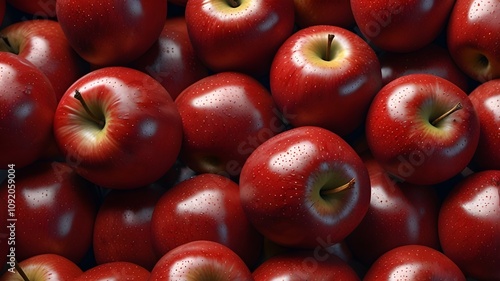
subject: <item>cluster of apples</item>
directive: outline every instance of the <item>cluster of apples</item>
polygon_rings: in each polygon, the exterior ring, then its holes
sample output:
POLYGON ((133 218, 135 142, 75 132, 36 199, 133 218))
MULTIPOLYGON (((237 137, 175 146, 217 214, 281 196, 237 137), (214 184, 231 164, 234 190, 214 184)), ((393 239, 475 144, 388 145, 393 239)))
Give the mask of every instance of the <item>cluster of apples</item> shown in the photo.
POLYGON ((397 1, 375 0, 99 0, 0 0, 0 225, 0 262, 4 265, 0 280, 238 280, 500 280, 500 48, 500 2, 485 0, 397 1))

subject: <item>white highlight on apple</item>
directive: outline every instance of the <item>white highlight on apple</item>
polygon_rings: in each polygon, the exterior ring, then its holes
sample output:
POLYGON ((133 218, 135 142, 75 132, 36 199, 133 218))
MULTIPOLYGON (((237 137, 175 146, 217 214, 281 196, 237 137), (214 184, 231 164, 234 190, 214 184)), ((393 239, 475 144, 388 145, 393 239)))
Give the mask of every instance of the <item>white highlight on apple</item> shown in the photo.
POLYGON ((467 147, 467 138, 463 136, 455 143, 455 145, 454 146, 447 150, 445 150, 445 153, 447 157, 452 157, 461 153, 463 149, 467 147))
POLYGON ((406 106, 413 98, 417 94, 418 90, 417 86, 413 85, 409 85, 405 84, 406 85, 401 85, 395 88, 393 92, 398 94, 393 94, 391 98, 387 102, 387 106, 388 112, 393 119, 400 119, 404 120, 405 110, 406 110, 406 106))
POLYGON ((262 32, 266 32, 266 31, 270 30, 278 23, 279 19, 278 15, 275 13, 271 13, 269 17, 264 21, 257 26, 257 29, 262 32))
POLYGON ((475 0, 471 5, 470 3, 470 8, 468 12, 468 17, 470 22, 480 21, 488 14, 492 12, 492 11, 488 9, 489 8, 482 4, 484 4, 484 0, 475 0))
POLYGON ((74 219, 75 213, 73 212, 68 212, 61 216, 61 217, 58 222, 57 229, 58 230, 57 232, 60 237, 63 237, 69 234, 73 226, 72 225, 73 221, 74 223, 74 219))
POLYGON ((141 16, 143 13, 143 8, 141 3, 142 3, 141 1, 133 0, 130 0, 126 1, 125 5, 129 12, 128 14, 132 16, 137 17, 141 16))
POLYGON ((490 186, 479 192, 469 201, 462 204, 462 208, 468 213, 472 216, 481 217, 485 217, 492 216, 497 213, 498 209, 500 205, 500 195, 495 187, 490 186))
POLYGON ((137 225, 145 221, 147 221, 151 219, 154 208, 155 207, 151 207, 149 208, 144 208, 137 212, 135 212, 131 210, 126 210, 123 215, 124 221, 127 225, 134 226, 132 225, 137 225))
POLYGON ((405 280, 418 280, 418 276, 423 269, 420 269, 421 265, 417 263, 413 263, 410 265, 405 263, 395 267, 392 271, 392 272, 396 272, 401 274, 391 274, 387 280, 388 281, 398 281, 402 279, 398 279, 404 274, 405 280))
POLYGON ((222 244, 228 242, 228 233, 227 226, 224 222, 225 213, 223 208, 220 208, 220 205, 210 203, 215 201, 220 202, 224 202, 224 194, 218 190, 203 190, 193 195, 178 203, 176 207, 176 212, 182 214, 207 214, 207 216, 214 218, 218 218, 217 224, 220 226, 217 231, 222 244))
POLYGON ((342 96, 346 96, 353 93, 357 92, 359 88, 360 88, 367 82, 368 78, 367 76, 359 76, 349 81, 340 87, 339 88, 339 94, 342 96))
POLYGON ((23 197, 28 199, 30 201, 30 205, 34 208, 38 208, 49 205, 53 202, 58 189, 62 186, 56 182, 55 184, 49 185, 44 188, 30 189, 22 189, 23 197))
POLYGON ((140 133, 141 137, 146 138, 154 136, 156 133, 158 128, 158 124, 153 120, 147 119, 143 121, 142 121, 140 125, 140 133))
MULTIPOLYGON (((484 102, 484 104, 490 111, 494 112, 498 112, 498 108, 500 108, 500 95, 498 95, 496 96, 491 97, 487 98, 484 102)), ((495 116, 495 121, 499 122, 500 120, 500 115, 496 115, 498 116, 495 116)))
POLYGON ((275 155, 268 161, 269 169, 274 172, 279 174, 283 173, 287 173, 288 170, 301 170, 305 164, 306 165, 313 160, 315 153, 308 153, 317 150, 317 148, 312 142, 308 141, 303 141, 293 145, 292 145, 285 151, 275 155))
MULTIPOLYGON (((223 87, 216 88, 209 92, 197 98, 193 99, 191 104, 193 107, 200 108, 216 109, 220 107, 229 108, 233 107, 236 108, 245 108, 251 105, 251 102, 248 100, 245 88, 241 86, 221 86, 223 87)), ((262 124, 262 115, 256 110, 254 110, 252 122, 256 124, 262 124)), ((230 112, 238 112, 236 109, 230 112)))

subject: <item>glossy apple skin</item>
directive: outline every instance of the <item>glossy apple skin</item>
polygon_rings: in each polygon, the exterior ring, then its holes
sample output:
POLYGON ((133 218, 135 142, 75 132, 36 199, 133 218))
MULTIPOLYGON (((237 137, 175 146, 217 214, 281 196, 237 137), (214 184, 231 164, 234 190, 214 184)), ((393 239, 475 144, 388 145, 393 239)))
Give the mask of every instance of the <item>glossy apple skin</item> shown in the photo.
POLYGON ((371 199, 369 209, 361 222, 349 235, 346 239, 349 248, 356 259, 368 266, 384 253, 399 246, 413 244, 424 245, 435 249, 439 249, 438 225, 439 199, 437 192, 433 187, 413 185, 406 183, 397 182, 391 178, 372 156, 363 154, 363 161, 369 172, 371 187, 371 199))
POLYGON ((368 172, 359 156, 341 137, 325 129, 311 126, 304 126, 286 131, 270 139, 262 144, 252 153, 243 167, 240 179, 240 196, 243 208, 252 224, 268 239, 280 245, 302 248, 316 248, 319 238, 327 245, 333 245, 343 240, 360 222, 368 209, 370 198, 370 186, 368 172), (320 195, 322 191, 334 189, 352 180, 356 181, 352 187, 343 191, 328 195, 320 195))
POLYGON ((466 276, 480 280, 500 280, 500 274, 500 203, 500 170, 488 170, 474 173, 460 181, 452 190, 444 200, 439 217, 439 235, 444 253, 460 267, 466 276))
POLYGON ((106 67, 91 72, 76 81, 67 91, 58 105, 54 120, 54 132, 56 140, 67 162, 71 164, 80 175, 92 182, 103 187, 121 189, 130 189, 145 186, 157 180, 166 173, 175 162, 180 150, 182 139, 182 123, 176 107, 168 92, 154 79, 146 74, 134 69, 123 67, 106 67), (80 102, 74 96, 77 89, 96 116, 105 119, 106 126, 101 129, 97 123, 92 120, 80 102))
POLYGON ((167 0, 115 1, 110 0, 102 1, 97 5, 91 1, 87 3, 79 0, 57 0, 56 5, 57 18, 70 44, 81 57, 93 65, 100 66, 122 65, 136 59, 147 51, 159 37, 165 22, 167 14, 167 0))
POLYGON ((244 262, 250 267, 256 265, 261 253, 263 237, 252 225, 247 218, 240 203, 238 184, 221 175, 205 173, 191 178, 179 183, 167 191, 159 200, 154 209, 151 224, 152 239, 155 250, 160 257, 176 247, 189 242, 199 240, 207 240, 217 242, 226 246, 239 255, 244 262))
POLYGON ((56 0, 45 0, 41 1, 25 0, 6 0, 7 3, 22 12, 32 15, 37 18, 45 18, 43 19, 52 18, 56 18, 56 0))
POLYGON ((346 28, 350 28, 354 26, 355 22, 351 7, 350 0, 294 0, 295 12, 295 21, 299 28, 303 28, 316 25, 332 25, 346 28))
POLYGON ((481 84, 468 95, 473 104, 478 116, 480 124, 480 132, 479 143, 474 156, 472 165, 473 169, 480 170, 495 169, 500 171, 500 146, 497 144, 500 143, 500 79, 495 79, 481 84))
POLYGON ((29 61, 39 68, 47 77, 50 81, 54 89, 58 102, 62 96, 70 85, 87 72, 88 68, 86 64, 78 55, 69 44, 61 28, 59 23, 53 20, 27 20, 14 23, 1 30, 2 37, 6 38, 9 41, 10 47, 4 41, 0 41, 0 51, 3 51, 15 53, 29 61))
POLYGON ((500 39, 500 17, 498 16, 500 9, 500 5, 497 1, 477 0, 457 0, 450 16, 447 29, 447 44, 450 54, 461 69, 472 78, 482 83, 496 78, 500 78, 500 50, 496 47, 497 43, 500 39))
POLYGON ((158 200, 164 192, 164 188, 156 185, 151 185, 146 187, 130 190, 111 190, 105 197, 98 211, 94 226, 93 239, 93 247, 95 259, 98 264, 119 261, 125 261, 134 263, 143 267, 148 270, 153 268, 158 258, 153 248, 151 232, 151 220, 154 208, 158 200))
POLYGON ((234 8, 229 5, 228 1, 222 0, 191 0, 186 3, 185 14, 188 30, 195 52, 208 68, 215 72, 232 71, 242 72, 254 76, 260 76, 268 73, 271 62, 280 45, 292 34, 294 26, 294 7, 293 0, 240 0, 240 5, 234 8))
POLYGON ((150 281, 198 280, 228 280, 249 281, 253 280, 250 270, 239 256, 227 247, 216 242, 203 240, 198 240, 183 244, 173 249, 161 257, 151 272, 150 281))
POLYGON ((437 44, 432 43, 416 51, 406 53, 384 52, 378 57, 381 65, 382 77, 382 84, 385 85, 395 79, 408 74, 423 73, 432 74, 447 79, 462 89, 464 92, 469 93, 469 88, 468 77, 456 64, 451 57, 447 49, 437 44))
POLYGON ((466 93, 446 79, 431 74, 410 74, 394 80, 381 89, 372 102, 366 119, 366 136, 368 145, 375 159, 392 175, 409 183, 425 185, 436 184, 447 180, 460 173, 468 164, 473 156, 479 140, 479 120, 472 104, 466 93), (430 123, 438 117, 453 108, 459 103, 464 107, 441 120, 435 127, 430 123))
MULTIPOLYGON (((83 273, 81 269, 72 261, 60 255, 47 253, 49 254, 41 254, 33 256, 19 262, 19 265, 22 269, 30 281, 72 281, 83 273)), ((16 273, 6 272, 0 277, 0 281, 14 281, 23 280, 21 276, 16 269, 16 273)))
POLYGON ((421 48, 432 42, 444 28, 447 22, 448 17, 455 2, 454 0, 433 1, 419 0, 412 0, 408 1, 402 0, 393 1, 379 0, 375 1, 369 0, 351 0, 351 7, 357 26, 359 30, 369 42, 382 50, 396 52, 410 52, 421 48))
POLYGON ((54 90, 46 76, 34 65, 21 57, 11 53, 0 52, 0 106, 0 135, 4 136, 0 140, 0 167, 5 170, 8 164, 15 164, 17 169, 24 167, 38 160, 49 145, 52 134, 52 124, 57 104, 54 90))
POLYGON ((187 30, 186 22, 184 17, 180 16, 174 18, 170 18, 165 21, 164 27, 157 42, 143 55, 130 64, 134 68, 140 70, 150 75, 162 84, 165 89, 167 90, 174 100, 183 90, 195 82, 209 75, 208 70, 198 58, 192 46, 187 30))
MULTIPOLYGON (((38 162, 24 168, 16 170, 15 185, 16 190, 15 197, 16 214, 18 219, 16 223, 16 258, 20 261, 35 255, 46 253, 58 254, 76 263, 80 262, 91 247, 93 226, 97 210, 98 199, 95 189, 74 172, 67 164, 56 162, 38 162)), ((9 197, 7 185, 7 180, 0 187, 0 198, 7 201, 9 197)))
POLYGON ((387 252, 378 259, 369 269, 364 277, 363 281, 388 280, 439 280, 462 281, 466 280, 464 275, 455 263, 442 253, 435 249, 420 245, 406 245, 398 247, 387 252))
POLYGON ((150 276, 150 272, 144 268, 131 262, 118 261, 116 262, 111 262, 98 265, 87 270, 73 281, 85 281, 108 280, 126 280, 143 281, 147 281, 150 276))
POLYGON ((238 177, 244 163, 252 151, 262 143, 271 137, 283 131, 285 127, 281 120, 281 116, 268 90, 255 79, 246 74, 234 72, 223 72, 214 74, 202 79, 190 86, 181 93, 175 101, 182 119, 184 137, 180 157, 190 168, 199 173, 217 173, 232 177, 238 177))
POLYGON ((354 270, 344 261, 340 258, 334 255, 316 255, 310 251, 297 251, 299 252, 288 253, 275 256, 265 261, 256 268, 252 274, 255 281, 279 280, 296 281, 306 280, 311 281, 334 280, 356 281, 361 279, 354 270))
POLYGON ((322 25, 302 29, 290 36, 278 51, 272 64, 270 74, 270 87, 272 95, 279 109, 287 114, 288 120, 293 127, 304 126, 319 126, 330 130, 342 136, 346 135, 352 132, 363 123, 371 100, 381 87, 381 73, 379 61, 373 49, 357 35, 350 31, 339 27, 322 25), (332 60, 324 60, 329 33, 335 35, 331 46, 332 60))
POLYGON ((4 0, 0 0, 0 25, 3 21, 4 15, 5 15, 6 5, 6 1, 4 0))

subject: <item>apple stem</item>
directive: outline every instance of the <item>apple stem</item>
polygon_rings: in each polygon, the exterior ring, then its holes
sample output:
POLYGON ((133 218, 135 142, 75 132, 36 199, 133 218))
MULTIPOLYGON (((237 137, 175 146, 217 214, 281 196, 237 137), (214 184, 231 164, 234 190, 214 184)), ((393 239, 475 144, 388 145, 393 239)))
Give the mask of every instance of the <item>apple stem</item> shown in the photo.
POLYGON ((434 126, 435 126, 441 121, 448 116, 457 111, 463 108, 462 104, 459 102, 452 108, 440 116, 435 119, 430 123, 434 126))
POLYGON ((341 186, 334 188, 330 189, 322 190, 320 192, 322 196, 334 194, 341 192, 345 190, 353 188, 355 183, 355 179, 353 177, 349 182, 341 186))
POLYGON ((76 98, 82 105, 89 116, 102 128, 104 127, 105 123, 103 120, 94 115, 83 98, 81 94, 78 90, 75 90, 74 98, 76 98))
POLYGON ((17 261, 17 260, 14 261, 15 265, 15 268, 19 274, 23 279, 25 281, 30 281, 30 280, 17 261))
POLYGON ((335 36, 334 34, 328 34, 328 38, 326 51, 324 60, 328 61, 331 60, 331 48, 333 40, 335 36))
POLYGON ((235 8, 239 6, 240 6, 239 0, 228 0, 228 4, 233 8, 235 8))

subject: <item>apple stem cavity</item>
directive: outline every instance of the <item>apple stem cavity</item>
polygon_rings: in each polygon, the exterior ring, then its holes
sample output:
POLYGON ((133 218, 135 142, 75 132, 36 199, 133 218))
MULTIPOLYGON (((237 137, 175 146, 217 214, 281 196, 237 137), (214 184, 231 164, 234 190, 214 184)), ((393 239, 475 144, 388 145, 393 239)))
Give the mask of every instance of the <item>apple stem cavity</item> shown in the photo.
POLYGON ((331 59, 331 48, 333 40, 335 37, 335 35, 333 34, 328 34, 327 46, 324 59, 326 61, 330 61, 331 59))
POLYGON ((15 265, 15 267, 16 271, 17 271, 24 281, 30 281, 30 280, 17 261, 18 260, 14 261, 15 265))
POLYGON ((228 0, 227 2, 232 8, 236 8, 236 7, 240 6, 240 1, 238 0, 228 0))
POLYGON ((92 112, 83 98, 81 94, 78 90, 75 90, 74 98, 76 98, 82 105, 87 113, 91 118, 94 122, 95 122, 102 128, 104 127, 105 123, 102 119, 99 118, 94 114, 92 112))
POLYGON ((432 121, 431 122, 432 125, 435 126, 441 121, 445 118, 452 114, 453 113, 463 108, 462 104, 459 102, 453 107, 451 109, 444 113, 443 114, 432 121))
POLYGON ((323 196, 335 194, 339 193, 345 190, 347 190, 353 188, 355 183, 355 179, 353 177, 350 181, 345 184, 335 188, 326 189, 322 189, 320 192, 321 196, 323 196))
MULTIPOLYGON (((7 37, 1 36, 1 37, 5 50, 11 53, 13 53, 18 54, 15 49, 14 49, 10 43, 9 39, 7 37)), ((1 46, 0 49, 2 49, 1 46)))

